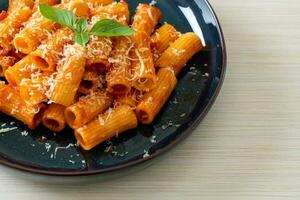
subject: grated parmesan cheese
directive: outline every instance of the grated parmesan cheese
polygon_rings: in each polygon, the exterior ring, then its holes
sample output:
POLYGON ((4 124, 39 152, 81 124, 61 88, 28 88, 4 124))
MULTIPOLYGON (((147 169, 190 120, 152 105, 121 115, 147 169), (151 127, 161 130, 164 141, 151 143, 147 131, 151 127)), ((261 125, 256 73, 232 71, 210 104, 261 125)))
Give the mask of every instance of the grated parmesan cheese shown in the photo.
POLYGON ((45 143, 45 147, 47 151, 48 153, 51 147, 50 143, 45 143))
POLYGON ((58 150, 62 149, 66 149, 65 150, 71 147, 74 147, 75 145, 71 143, 69 144, 65 147, 56 147, 54 151, 54 156, 52 157, 56 158, 56 157, 58 150))
POLYGON ((104 119, 100 116, 102 115, 99 115, 98 118, 100 124, 102 127, 105 123, 104 119))
POLYGON ((152 0, 149 4, 151 6, 153 6, 157 4, 157 1, 156 0, 152 0))
POLYGON ((182 55, 181 54, 185 53, 187 51, 184 49, 179 50, 175 48, 172 48, 172 53, 176 54, 174 55, 178 57, 182 55))
POLYGON ((179 116, 181 117, 185 117, 186 115, 186 113, 183 113, 179 116))
POLYGON ((151 11, 151 7, 148 9, 147 10, 148 16, 150 17, 153 22, 154 20, 154 18, 151 11))
POLYGON ((146 158, 150 156, 149 152, 146 150, 144 150, 144 153, 143 158, 146 158))
POLYGON ((141 66, 139 76, 142 76, 143 72, 144 74, 145 69, 145 65, 143 60, 141 56, 142 55, 140 55, 138 50, 135 50, 135 52, 139 59, 141 66))
POLYGON ((29 133, 27 133, 29 132, 25 130, 21 132, 21 135, 24 136, 28 136, 29 133))
POLYGON ((156 136, 154 134, 152 137, 151 135, 150 142, 152 143, 156 143, 157 141, 156 140, 156 136))
POLYGON ((17 129, 17 127, 13 127, 11 128, 4 128, 0 129, 0 133, 4 133, 9 132, 13 130, 17 129))
POLYGON ((206 73, 202 76, 206 77, 209 77, 209 73, 206 73))
POLYGON ((69 160, 70 163, 75 164, 75 161, 71 160, 69 160))

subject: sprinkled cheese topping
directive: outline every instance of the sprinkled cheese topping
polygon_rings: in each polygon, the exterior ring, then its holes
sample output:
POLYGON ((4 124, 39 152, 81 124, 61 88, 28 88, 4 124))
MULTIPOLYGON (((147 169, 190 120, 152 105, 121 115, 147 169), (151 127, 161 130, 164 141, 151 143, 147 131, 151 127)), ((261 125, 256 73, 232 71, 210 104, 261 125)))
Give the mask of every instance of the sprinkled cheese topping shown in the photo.
POLYGON ((17 127, 12 127, 10 128, 2 128, 0 129, 0 133, 4 133, 9 132, 13 130, 17 129, 17 127))
POLYGON ((140 64, 141 68, 140 66, 140 71, 139 76, 140 76, 144 73, 145 69, 145 65, 143 59, 140 54, 138 50, 135 50, 135 52, 138 57, 140 64))
POLYGON ((21 135, 24 136, 28 136, 29 133, 27 133, 29 132, 25 130, 21 132, 21 135))
POLYGON ((86 46, 88 59, 91 58, 100 57, 98 58, 108 59, 111 51, 112 51, 112 42, 110 38, 94 36, 95 35, 91 35, 89 43, 86 46))
POLYGON ((69 57, 85 57, 85 54, 83 50, 82 51, 82 46, 79 46, 81 45, 74 43, 76 44, 68 44, 64 46, 63 55, 68 58, 69 57))
POLYGON ((174 56, 180 57, 178 56, 182 56, 180 55, 186 52, 186 50, 184 49, 179 50, 175 48, 172 48, 172 53, 176 55, 174 56))
POLYGON ((100 124, 102 127, 105 123, 104 119, 100 116, 102 115, 99 115, 98 118, 100 124))
POLYGON ((152 19, 150 20, 154 20, 154 18, 151 11, 151 7, 147 9, 148 16, 152 19))
POLYGON ((149 5, 152 6, 156 5, 157 3, 157 1, 156 0, 152 0, 149 5))
POLYGON ((56 157, 58 150, 63 150, 64 149, 65 150, 75 146, 75 145, 71 143, 66 146, 64 147, 56 147, 54 151, 54 156, 52 157, 56 158, 56 157))
POLYGON ((148 151, 149 150, 144 150, 144 153, 143 158, 146 158, 150 156, 150 155, 148 151))

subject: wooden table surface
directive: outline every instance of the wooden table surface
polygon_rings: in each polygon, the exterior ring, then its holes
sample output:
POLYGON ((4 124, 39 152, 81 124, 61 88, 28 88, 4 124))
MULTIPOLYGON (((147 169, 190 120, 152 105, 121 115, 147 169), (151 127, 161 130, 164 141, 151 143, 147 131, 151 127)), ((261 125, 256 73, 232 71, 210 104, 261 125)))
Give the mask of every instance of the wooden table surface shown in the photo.
POLYGON ((227 43, 228 53, 228 67, 226 79, 221 92, 215 104, 203 122, 191 136, 152 166, 141 170, 131 171, 129 175, 103 181, 98 176, 87 178, 77 178, 75 182, 49 177, 39 176, 23 173, 0 166, 0 199, 35 200, 113 199, 120 200, 181 199, 192 200, 253 199, 257 200, 280 199, 287 200, 300 199, 300 27, 300 0, 210 0, 221 22, 227 43))

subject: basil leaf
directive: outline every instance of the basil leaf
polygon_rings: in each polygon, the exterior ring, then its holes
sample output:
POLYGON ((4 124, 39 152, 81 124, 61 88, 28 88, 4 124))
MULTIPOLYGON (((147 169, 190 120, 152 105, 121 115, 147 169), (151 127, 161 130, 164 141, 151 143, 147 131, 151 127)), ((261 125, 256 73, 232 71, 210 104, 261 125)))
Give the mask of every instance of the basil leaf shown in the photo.
POLYGON ((83 32, 82 33, 78 33, 74 35, 76 36, 74 38, 75 42, 83 46, 89 41, 90 37, 87 33, 83 32))
POLYGON ((86 31, 87 29, 88 22, 87 21, 85 18, 79 18, 81 19, 77 20, 75 24, 76 30, 77 33, 81 33, 86 31))
POLYGON ((72 12, 66 10, 55 8, 43 3, 40 3, 39 6, 39 10, 40 12, 44 17, 56 22, 73 30, 75 30, 75 24, 74 26, 76 19, 76 15, 72 12))
POLYGON ((94 25, 90 31, 90 34, 98 36, 112 37, 113 36, 127 36, 132 35, 136 32, 127 26, 119 23, 113 20, 108 19, 104 19, 99 21, 95 24, 94 25))

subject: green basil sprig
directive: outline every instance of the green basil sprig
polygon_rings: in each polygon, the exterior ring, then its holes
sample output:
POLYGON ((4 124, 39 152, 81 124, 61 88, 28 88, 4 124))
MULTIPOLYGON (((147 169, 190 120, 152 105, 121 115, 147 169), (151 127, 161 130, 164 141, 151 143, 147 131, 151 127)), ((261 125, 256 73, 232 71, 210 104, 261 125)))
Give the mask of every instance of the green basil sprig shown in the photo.
POLYGON ((91 35, 101 36, 106 37, 123 36, 127 36, 134 35, 135 31, 125 25, 119 23, 113 20, 108 19, 104 19, 99 21, 95 23, 89 32, 87 31, 88 21, 84 18, 77 19, 76 15, 72 12, 67 10, 61 9, 56 8, 40 2, 39 7, 39 11, 45 18, 49 19, 69 28, 75 32, 74 38, 75 42, 83 46, 89 41, 91 35))

